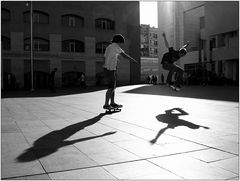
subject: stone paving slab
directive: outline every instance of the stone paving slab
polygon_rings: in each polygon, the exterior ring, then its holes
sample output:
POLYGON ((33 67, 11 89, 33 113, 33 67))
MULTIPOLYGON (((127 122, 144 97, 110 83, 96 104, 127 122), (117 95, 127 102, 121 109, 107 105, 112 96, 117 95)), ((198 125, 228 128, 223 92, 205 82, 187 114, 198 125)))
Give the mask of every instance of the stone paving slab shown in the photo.
POLYGON ((142 161, 131 162, 119 164, 116 165, 104 166, 105 169, 112 174, 118 179, 132 179, 149 178, 147 179, 155 178, 170 179, 177 179, 181 178, 177 176, 172 173, 165 170, 147 161, 144 160, 142 161))
MULTIPOLYGON (((238 114, 239 104, 235 101, 236 95, 232 98, 221 95, 218 100, 219 89, 206 87, 187 87, 185 91, 174 93, 164 86, 137 85, 120 87, 116 91, 116 101, 124 105, 121 112, 108 114, 102 109, 106 90, 75 94, 38 97, 6 98, 2 99, 1 133, 2 139, 2 179, 64 179, 84 179, 88 180, 103 179, 188 179, 239 179, 238 168, 239 148, 238 133, 238 114), (191 95, 187 97, 187 93, 192 91, 191 95)), ((235 93, 227 87, 222 87, 221 93, 227 88, 226 92, 235 93)))
POLYGON ((198 178, 205 179, 225 179, 232 178, 237 175, 233 173, 224 169, 219 168, 206 163, 188 156, 183 154, 181 155, 176 155, 163 157, 159 158, 151 159, 149 161, 154 163, 170 171, 175 173, 176 175, 180 176, 185 179, 200 179, 198 178))
POLYGON ((76 180, 83 179, 90 180, 88 179, 97 180, 95 179, 104 180, 115 180, 117 179, 106 170, 100 167, 95 167, 93 168, 81 169, 69 171, 54 173, 50 173, 49 175, 51 179, 58 180, 70 180, 74 179, 76 180))

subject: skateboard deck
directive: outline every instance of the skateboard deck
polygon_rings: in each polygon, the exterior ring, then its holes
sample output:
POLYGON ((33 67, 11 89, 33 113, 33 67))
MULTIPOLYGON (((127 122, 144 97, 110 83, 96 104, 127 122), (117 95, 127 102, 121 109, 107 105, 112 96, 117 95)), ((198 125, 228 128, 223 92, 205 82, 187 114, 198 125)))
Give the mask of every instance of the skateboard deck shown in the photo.
POLYGON ((104 108, 106 111, 107 112, 120 112, 122 107, 121 105, 120 107, 116 107, 104 108))
POLYGON ((169 85, 170 88, 172 88, 172 90, 176 91, 180 91, 181 89, 176 87, 173 85, 169 85))

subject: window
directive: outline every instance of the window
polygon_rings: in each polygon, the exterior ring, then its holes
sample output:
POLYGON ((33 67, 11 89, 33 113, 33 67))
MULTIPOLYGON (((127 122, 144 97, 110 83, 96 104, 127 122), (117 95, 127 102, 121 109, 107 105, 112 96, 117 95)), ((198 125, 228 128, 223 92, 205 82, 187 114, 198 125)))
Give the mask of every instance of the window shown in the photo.
POLYGON ((221 48, 219 47, 225 47, 225 35, 224 34, 220 34, 216 37, 218 38, 218 43, 217 47, 221 48))
POLYGON ((238 35, 238 31, 233 31, 228 33, 230 38, 237 37, 238 35))
POLYGON ((204 29, 205 27, 205 17, 200 17, 200 29, 204 29))
MULTIPOLYGON (((33 23, 38 24, 49 24, 49 15, 46 13, 40 11, 34 10, 33 13, 33 23)), ((30 23, 30 11, 26 11, 23 16, 25 24, 26 23, 30 23)))
POLYGON ((2 49, 5 50, 10 50, 11 48, 11 43, 10 38, 3 36, 1 38, 2 45, 2 49))
MULTIPOLYGON (((45 39, 37 37, 33 38, 33 50, 36 51, 49 51, 49 41, 45 39)), ((24 41, 24 50, 26 51, 30 51, 31 49, 31 40, 30 38, 26 38, 24 41)))
POLYGON ((104 54, 107 46, 111 43, 108 42, 98 42, 100 43, 96 43, 96 53, 100 54, 104 54))
POLYGON ((67 15, 62 15, 62 25, 70 27, 83 27, 84 25, 84 18, 83 18, 79 16, 70 14, 65 14, 67 15))
POLYGON ((216 39, 217 38, 214 37, 210 38, 210 50, 213 50, 211 49, 216 48, 216 39))
POLYGON ((62 41, 62 51, 65 52, 84 52, 84 43, 80 41, 71 39, 72 40, 66 40, 62 41))
POLYGON ((95 22, 95 27, 100 29, 107 30, 114 30, 115 26, 114 28, 115 24, 114 21, 108 19, 100 18, 101 19, 96 19, 95 22))
POLYGON ((3 22, 7 22, 10 21, 11 18, 9 17, 11 17, 10 12, 10 10, 3 8, 1 8, 1 19, 3 22))

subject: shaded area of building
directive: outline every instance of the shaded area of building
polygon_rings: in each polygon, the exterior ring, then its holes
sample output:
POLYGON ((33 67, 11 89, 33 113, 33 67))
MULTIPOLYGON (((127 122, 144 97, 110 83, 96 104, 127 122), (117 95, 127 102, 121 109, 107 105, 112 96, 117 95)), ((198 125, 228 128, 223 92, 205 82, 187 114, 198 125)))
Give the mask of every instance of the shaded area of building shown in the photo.
MULTIPOLYGON (((14 84, 19 88, 24 88, 29 89, 31 86, 31 74, 32 70, 30 60, 31 47, 33 51, 33 72, 34 89, 45 89, 48 85, 48 75, 55 66, 58 70, 55 76, 55 83, 57 87, 75 87, 78 83, 80 74, 84 73, 86 76, 86 85, 102 84, 101 77, 98 76, 103 72, 102 67, 104 63, 104 53, 107 46, 109 45, 114 34, 120 33, 125 37, 126 42, 123 48, 129 55, 140 61, 140 49, 138 49, 140 43, 139 14, 139 2, 90 2, 86 1, 70 2, 65 1, 61 2, 39 1, 32 2, 33 21, 32 32, 33 45, 31 46, 31 12, 29 2, 1 2, 2 46, 2 81, 2 89, 13 89, 13 86, 9 83, 3 74, 12 74, 15 78, 14 84)), ((122 60, 119 65, 119 81, 123 84, 130 84, 138 83, 140 79, 140 67, 126 61, 122 60)))
POLYGON ((177 92, 172 90, 172 88, 165 86, 151 86, 147 85, 147 86, 142 85, 144 86, 131 90, 127 91, 126 93, 142 94, 159 95, 165 96, 184 97, 188 98, 207 99, 214 100, 231 101, 238 102, 239 100, 239 87, 235 86, 185 86, 181 91, 177 92))
MULTIPOLYGON (((180 59, 177 64, 184 68, 187 77, 191 77, 192 84, 200 84, 207 81, 214 84, 213 76, 221 79, 229 84, 239 84, 239 2, 235 1, 228 1, 217 2, 211 1, 183 2, 177 1, 175 2, 158 2, 158 14, 159 40, 158 38, 159 46, 159 57, 160 59, 167 50, 164 46, 163 38, 160 35, 165 32, 169 41, 170 46, 172 46, 176 49, 180 48, 185 42, 190 41, 190 43, 187 56, 180 59)), ((159 76, 163 73, 166 78, 167 72, 162 69, 161 65, 159 65, 159 76)))

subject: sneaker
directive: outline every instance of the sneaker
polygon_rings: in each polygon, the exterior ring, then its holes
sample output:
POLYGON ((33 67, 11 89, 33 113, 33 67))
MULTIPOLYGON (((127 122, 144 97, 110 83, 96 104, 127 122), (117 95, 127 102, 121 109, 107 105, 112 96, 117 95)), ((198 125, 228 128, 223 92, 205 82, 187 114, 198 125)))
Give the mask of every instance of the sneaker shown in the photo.
POLYGON ((175 89, 175 91, 180 91, 182 89, 180 87, 176 86, 175 89))
POLYGON ((106 109, 110 109, 112 107, 109 105, 104 105, 103 108, 106 109))
POLYGON ((119 108, 123 106, 115 103, 113 104, 110 105, 110 106, 115 108, 119 108))

